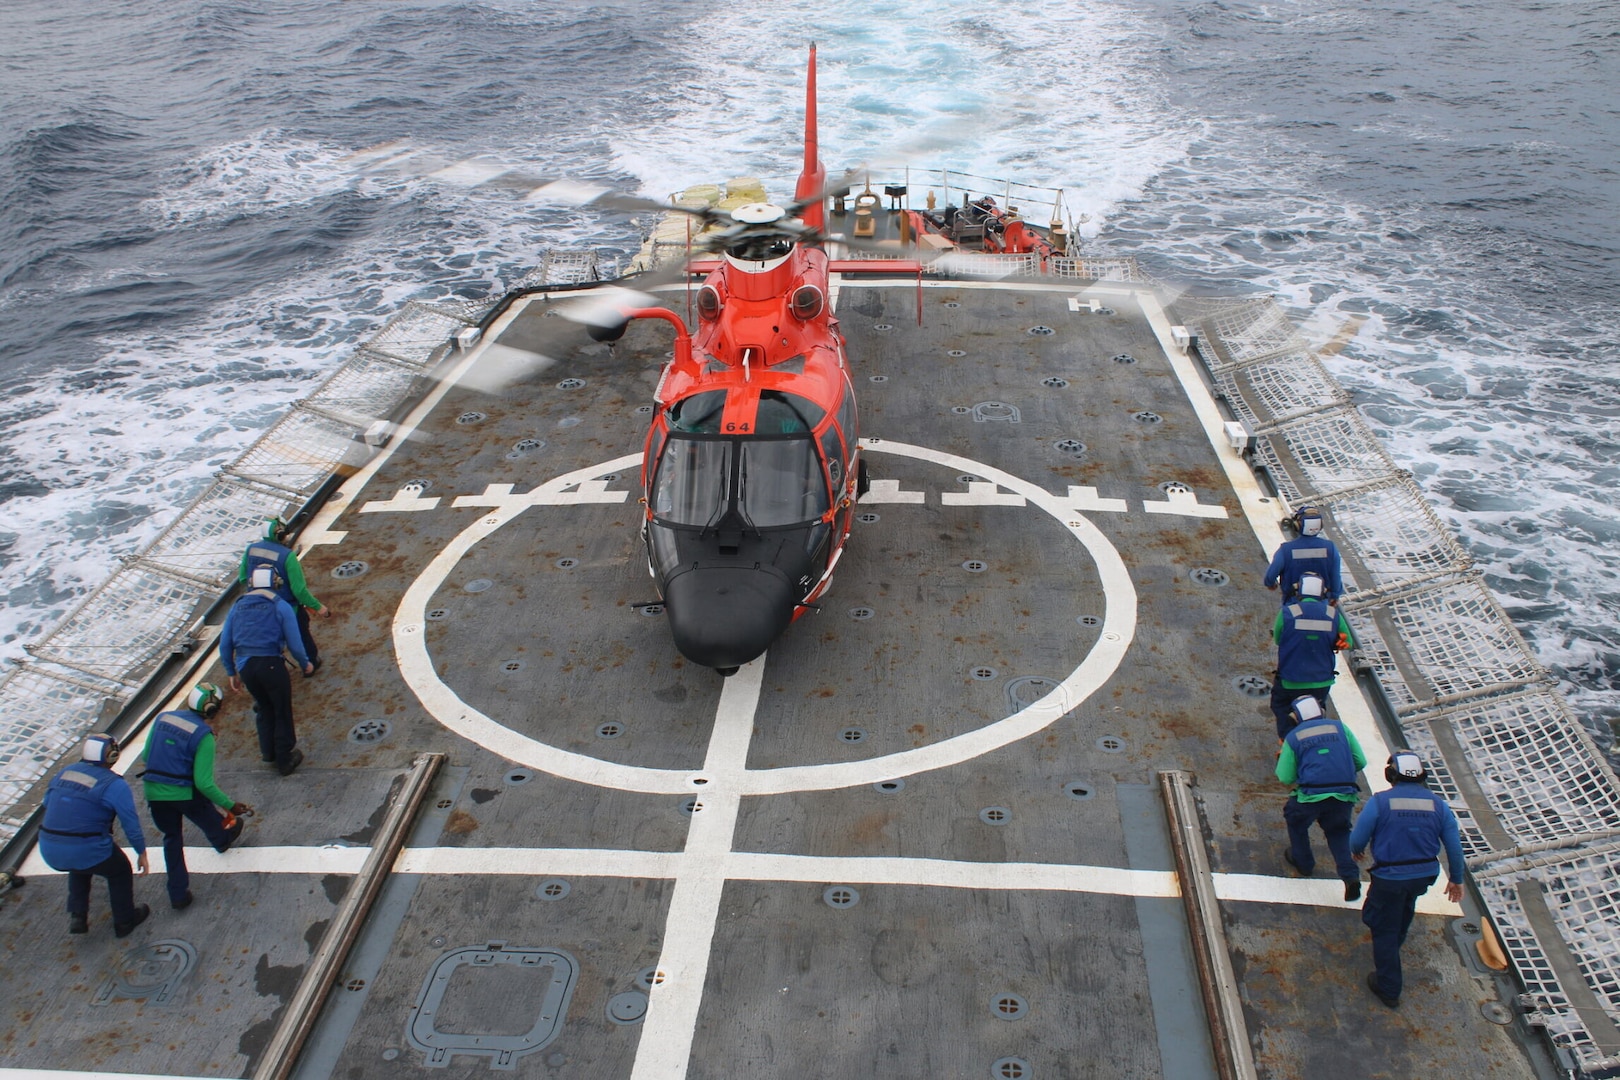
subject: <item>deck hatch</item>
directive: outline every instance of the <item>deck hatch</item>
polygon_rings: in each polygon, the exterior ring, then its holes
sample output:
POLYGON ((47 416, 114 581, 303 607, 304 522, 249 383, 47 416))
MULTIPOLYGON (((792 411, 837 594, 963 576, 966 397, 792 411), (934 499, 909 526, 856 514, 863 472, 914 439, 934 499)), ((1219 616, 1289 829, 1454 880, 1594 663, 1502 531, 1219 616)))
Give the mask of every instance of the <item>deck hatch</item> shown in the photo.
POLYGON ((176 939, 156 941, 132 950, 125 955, 116 971, 99 989, 91 1001, 92 1005, 105 1005, 115 1000, 143 1001, 153 1005, 171 1005, 180 1000, 179 989, 197 961, 197 951, 190 943, 176 939))
POLYGON ((514 1070, 518 1058, 541 1049, 555 1039, 562 1026, 578 975, 578 963, 564 951, 546 948, 511 948, 492 942, 486 945, 461 948, 442 955, 428 973, 405 1028, 410 1044, 425 1054, 425 1067, 446 1067, 454 1054, 486 1055, 493 1069, 514 1070))

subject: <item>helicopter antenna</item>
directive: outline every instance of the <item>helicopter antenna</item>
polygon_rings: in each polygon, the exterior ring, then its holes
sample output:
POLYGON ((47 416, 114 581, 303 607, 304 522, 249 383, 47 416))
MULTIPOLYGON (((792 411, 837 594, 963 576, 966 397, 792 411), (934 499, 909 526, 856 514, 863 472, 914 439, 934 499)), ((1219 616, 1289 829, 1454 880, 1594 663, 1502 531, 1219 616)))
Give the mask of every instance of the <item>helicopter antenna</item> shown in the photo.
POLYGON ((815 200, 805 207, 801 220, 811 228, 821 232, 825 226, 824 205, 826 174, 819 157, 817 121, 816 45, 811 43, 807 79, 805 119, 805 150, 803 166, 795 191, 795 202, 815 200))

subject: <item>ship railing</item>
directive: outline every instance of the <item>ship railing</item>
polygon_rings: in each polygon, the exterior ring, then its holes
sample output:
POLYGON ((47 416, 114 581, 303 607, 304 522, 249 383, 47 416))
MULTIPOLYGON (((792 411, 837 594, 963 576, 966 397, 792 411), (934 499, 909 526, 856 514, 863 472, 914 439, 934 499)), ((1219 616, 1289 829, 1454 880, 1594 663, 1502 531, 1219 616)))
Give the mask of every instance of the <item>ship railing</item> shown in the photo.
MULTIPOLYGON (((381 327, 311 393, 257 439, 189 504, 169 527, 98 586, 86 593, 48 633, 24 648, 29 658, 0 678, 0 846, 11 840, 39 805, 44 779, 89 731, 104 728, 169 659, 198 647, 204 615, 234 589, 241 553, 272 515, 290 519, 332 480, 362 465, 388 437, 388 420, 420 395, 424 379, 450 350, 455 334, 477 324, 490 304, 410 303, 381 327)), ((560 275, 583 273, 593 260, 554 259, 549 266, 560 275)))
POLYGON ((1456 811, 1476 890, 1525 990, 1526 1020, 1543 1029, 1562 1062, 1580 1076, 1600 1076, 1620 1063, 1620 817, 1620 781, 1589 731, 1411 477, 1397 466, 1372 430, 1274 300, 1181 297, 1175 306, 1217 393, 1247 430, 1251 462, 1290 507, 1319 506, 1344 558, 1346 593, 1341 603, 1357 639, 1352 659, 1404 744, 1422 755, 1431 768, 1431 785, 1456 811))

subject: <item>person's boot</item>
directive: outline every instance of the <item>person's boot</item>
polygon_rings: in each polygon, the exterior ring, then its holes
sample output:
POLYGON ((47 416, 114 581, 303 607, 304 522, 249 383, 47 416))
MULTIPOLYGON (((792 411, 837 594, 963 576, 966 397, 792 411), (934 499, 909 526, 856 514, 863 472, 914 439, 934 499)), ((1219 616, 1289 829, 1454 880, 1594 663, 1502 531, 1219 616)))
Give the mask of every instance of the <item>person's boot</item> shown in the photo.
POLYGON ((1362 892, 1362 884, 1358 877, 1357 879, 1344 879, 1344 900, 1348 902, 1360 899, 1362 892))
POLYGON ((83 913, 70 913, 70 934, 84 934, 88 932, 88 921, 87 914, 83 913))
POLYGON ((304 755, 301 750, 295 748, 289 756, 287 762, 283 765, 277 766, 281 776, 285 777, 291 775, 298 767, 304 759, 304 755))
POLYGON ((223 854, 231 848, 242 834, 245 824, 239 817, 225 832, 226 839, 224 845, 218 848, 218 852, 223 854))
POLYGON ((149 905, 142 904, 137 907, 132 921, 125 923, 115 923, 114 929, 116 938, 125 938, 150 916, 151 912, 149 905))
POLYGON ((176 901, 171 901, 171 907, 177 911, 186 909, 193 903, 194 899, 192 892, 188 889, 180 900, 176 901))

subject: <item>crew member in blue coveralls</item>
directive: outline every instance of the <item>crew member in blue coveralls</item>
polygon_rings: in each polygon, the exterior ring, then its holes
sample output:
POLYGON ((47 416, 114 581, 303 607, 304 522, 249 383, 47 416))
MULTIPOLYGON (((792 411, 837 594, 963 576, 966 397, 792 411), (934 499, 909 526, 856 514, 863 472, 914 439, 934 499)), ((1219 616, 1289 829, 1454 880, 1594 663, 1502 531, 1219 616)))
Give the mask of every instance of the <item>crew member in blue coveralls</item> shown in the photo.
POLYGON ((70 934, 87 933, 91 878, 99 875, 107 881, 116 937, 124 938, 151 915, 149 905, 134 903, 132 870, 128 858, 112 839, 112 821, 116 816, 137 856, 138 873, 144 875, 150 869, 145 841, 130 789, 125 779, 110 768, 120 756, 117 742, 106 734, 89 735, 82 748, 82 761, 68 767, 49 782, 44 800, 44 811, 39 836, 39 853, 49 867, 67 873, 70 934))
POLYGON ((292 654, 307 676, 314 669, 304 652, 292 606, 273 591, 273 571, 267 565, 254 569, 251 578, 252 589, 238 600, 226 616, 219 639, 220 658, 232 689, 240 692, 245 687, 255 701, 255 716, 262 761, 275 764, 282 777, 290 775, 303 760, 303 752, 297 749, 292 708, 291 682, 282 653, 284 649, 292 654))
POLYGON ((1275 718, 1278 738, 1282 740, 1295 723, 1291 705, 1302 693, 1312 695, 1324 710, 1335 675, 1335 653, 1354 644, 1348 623, 1338 608, 1323 598, 1325 583, 1320 575, 1308 572, 1299 579, 1296 597, 1279 609, 1273 624, 1273 639, 1278 647, 1278 665, 1271 692, 1270 705, 1275 718))
POLYGON ((1351 812, 1360 795, 1357 777, 1366 764, 1365 755, 1354 734, 1341 721, 1323 716, 1315 698, 1305 693, 1295 700, 1292 707, 1297 721, 1280 748, 1275 773, 1279 781, 1295 787, 1283 809, 1291 846, 1283 851, 1283 859, 1302 876, 1311 876, 1316 865, 1309 832, 1313 823, 1320 826, 1344 887, 1344 899, 1351 902, 1361 896, 1360 870, 1350 853, 1351 812))
POLYGON ((1349 841, 1355 860, 1364 861, 1366 848, 1371 844, 1371 880, 1361 919, 1370 930, 1375 968, 1366 978, 1367 987, 1387 1008, 1397 1008, 1402 990, 1400 951, 1415 913, 1416 902, 1438 879, 1440 850, 1444 848, 1448 866, 1447 900, 1457 904, 1461 898, 1465 866, 1456 816, 1445 801, 1426 787, 1427 773, 1421 758, 1406 750, 1391 755, 1384 774, 1392 787, 1373 796, 1359 815, 1349 841))
POLYGON ((185 818, 194 822, 217 852, 224 853, 240 835, 244 826, 237 816, 251 813, 250 807, 225 795, 214 778, 216 738, 207 721, 218 713, 224 697, 218 686, 205 682, 194 687, 187 696, 185 709, 161 713, 154 721, 144 749, 144 790, 154 822, 162 833, 168 893, 172 908, 181 911, 193 902, 185 859, 183 834, 185 818), (230 822, 219 812, 222 808, 231 814, 230 822))
POLYGON ((1292 517, 1297 537, 1282 544, 1275 553, 1263 579, 1267 589, 1280 590, 1284 602, 1293 597, 1300 578, 1306 573, 1315 573, 1322 577, 1326 587, 1325 599, 1333 603, 1343 595, 1340 555, 1334 543, 1322 535, 1323 517, 1315 506, 1302 506, 1292 517))
POLYGON ((306 671, 305 678, 310 676, 323 665, 310 628, 310 612, 317 612, 323 619, 332 617, 333 611, 313 596, 309 589, 297 555, 284 542, 287 531, 284 521, 276 517, 266 520, 263 536, 248 545, 242 557, 239 570, 239 581, 245 584, 250 582, 252 571, 261 566, 269 566, 274 574, 272 585, 277 595, 294 607, 302 646, 314 670, 306 671))

